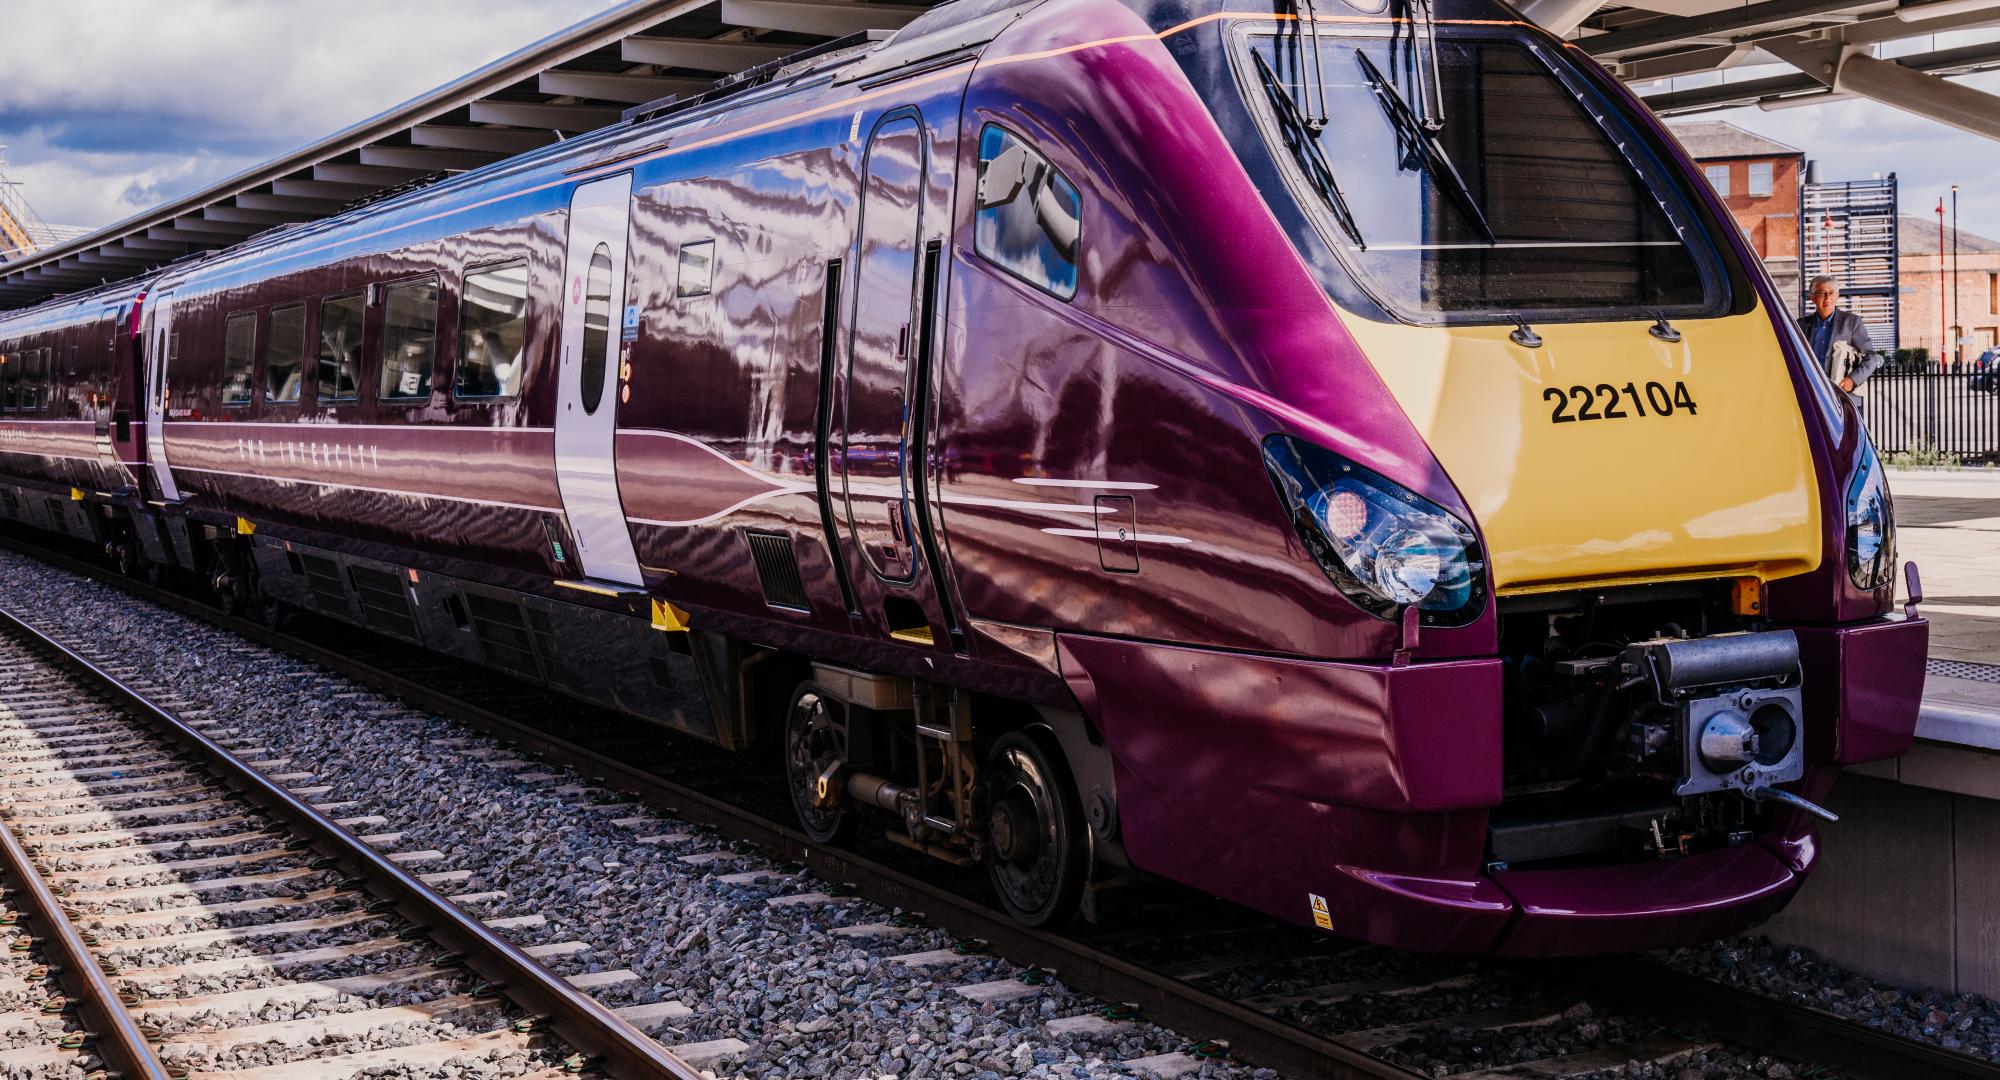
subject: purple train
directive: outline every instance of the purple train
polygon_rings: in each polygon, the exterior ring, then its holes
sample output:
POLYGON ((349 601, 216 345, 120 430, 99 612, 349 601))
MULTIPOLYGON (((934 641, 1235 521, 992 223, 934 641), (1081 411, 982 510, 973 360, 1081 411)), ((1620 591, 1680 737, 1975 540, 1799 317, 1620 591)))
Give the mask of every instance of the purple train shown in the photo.
POLYGON ((134 573, 178 566, 239 608, 309 609, 522 677, 723 746, 780 754, 803 828, 831 840, 872 821, 915 849, 986 866, 1005 906, 1033 925, 1094 912, 1110 891, 1168 878, 1336 934, 1433 952, 1546 956, 1654 947, 1742 930, 1781 908, 1816 862, 1815 816, 1840 766, 1900 754, 1913 735, 1927 626, 1893 608, 1894 526, 1884 473, 1851 405, 1825 381, 1732 222, 1663 128, 1588 58, 1487 0, 1259 5, 1251 0, 956 0, 890 36, 835 42, 556 146, 0 321, 0 512, 97 543, 134 573))

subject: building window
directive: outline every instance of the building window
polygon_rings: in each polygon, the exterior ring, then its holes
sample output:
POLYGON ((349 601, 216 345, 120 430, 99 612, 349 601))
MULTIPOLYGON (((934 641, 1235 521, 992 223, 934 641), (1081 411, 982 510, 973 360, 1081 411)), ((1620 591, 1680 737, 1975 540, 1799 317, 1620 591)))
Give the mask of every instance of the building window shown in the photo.
POLYGON ((1709 165, 1703 167, 1704 174, 1718 195, 1726 197, 1730 194, 1730 187, 1729 182, 1730 174, 1729 165, 1709 165))
POLYGON ((1768 196, 1773 193, 1774 183, 1774 164, 1770 162, 1753 162, 1748 164, 1747 193, 1752 196, 1768 196))
POLYGON ((1989 272, 1988 276, 1989 296, 1989 311, 2000 315, 2000 273, 1989 272))

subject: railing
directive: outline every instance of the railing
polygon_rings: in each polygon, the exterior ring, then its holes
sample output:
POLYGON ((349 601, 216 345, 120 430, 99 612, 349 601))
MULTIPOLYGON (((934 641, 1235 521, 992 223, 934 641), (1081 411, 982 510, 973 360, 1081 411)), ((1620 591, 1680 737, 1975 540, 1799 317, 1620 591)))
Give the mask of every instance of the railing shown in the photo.
POLYGON ((2000 372, 1903 370, 1883 369, 1867 381, 1862 390, 1864 420, 1877 449, 1886 454, 1929 448, 1957 456, 1969 462, 2000 460, 2000 372))

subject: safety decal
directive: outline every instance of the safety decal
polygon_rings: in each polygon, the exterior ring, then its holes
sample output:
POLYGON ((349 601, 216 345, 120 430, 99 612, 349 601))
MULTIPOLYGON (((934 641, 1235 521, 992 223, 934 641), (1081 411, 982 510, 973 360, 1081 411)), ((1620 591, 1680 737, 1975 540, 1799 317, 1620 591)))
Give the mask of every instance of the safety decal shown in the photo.
POLYGON ((641 310, 639 305, 629 305, 624 309, 622 332, 622 340, 628 342, 638 339, 641 319, 641 310))
POLYGON ((1333 924, 1326 900, 1323 896, 1308 893, 1313 913, 1314 922, 1320 929, 1333 930, 1333 924))

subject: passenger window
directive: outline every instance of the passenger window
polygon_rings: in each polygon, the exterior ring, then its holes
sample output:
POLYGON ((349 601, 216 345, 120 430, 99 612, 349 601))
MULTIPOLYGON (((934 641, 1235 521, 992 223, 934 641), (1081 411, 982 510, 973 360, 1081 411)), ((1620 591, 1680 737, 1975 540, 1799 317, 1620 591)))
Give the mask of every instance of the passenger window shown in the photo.
POLYGON ((6 392, 6 409, 10 412, 28 412, 29 373, 36 363, 40 354, 39 350, 31 349, 24 351, 8 373, 6 392))
POLYGON ((600 404, 606 381, 607 355, 610 345, 609 323, 612 264, 607 244, 599 244, 592 254, 585 301, 580 374, 580 398, 586 414, 594 414, 600 404))
POLYGON ((679 275, 676 291, 676 297, 709 295, 712 289, 714 241, 683 244, 680 253, 679 275))
POLYGON ((431 377, 436 348, 436 322, 439 288, 435 278, 392 285, 387 290, 378 394, 378 400, 401 399, 406 401, 427 399, 431 391, 431 377))
POLYGON ((225 322, 224 362, 222 391, 222 404, 227 406, 246 405, 252 400, 254 350, 255 314, 248 313, 229 317, 225 322))
POLYGON ((989 123, 981 133, 975 238, 977 252, 987 260, 1044 291, 1066 300, 1074 296, 1077 287, 1081 205, 1078 191, 1050 162, 1006 129, 989 123))
POLYGON ((0 352, 0 412, 12 411, 11 390, 12 384, 21 356, 18 352, 0 352))
POLYGON ((364 321, 363 297, 358 293, 324 300, 321 305, 319 323, 317 397, 320 402, 354 400, 359 394, 360 363, 364 321))
POLYGON ((24 368, 21 404, 22 412, 40 412, 46 403, 48 386, 54 365, 54 349, 44 348, 38 352, 33 361, 24 368))
POLYGON ((267 403, 285 404, 296 403, 300 398, 305 351, 305 308, 302 303, 272 309, 271 328, 266 344, 265 369, 265 399, 267 403))
POLYGON ((528 268, 523 262, 466 274, 460 306, 460 338, 455 383, 458 398, 513 398, 518 392, 525 345, 528 268))
POLYGON ((26 362, 26 358, 32 350, 27 350, 9 357, 4 367, 4 388, 0 388, 0 410, 9 413, 16 412, 18 408, 19 390, 22 369, 26 362))

